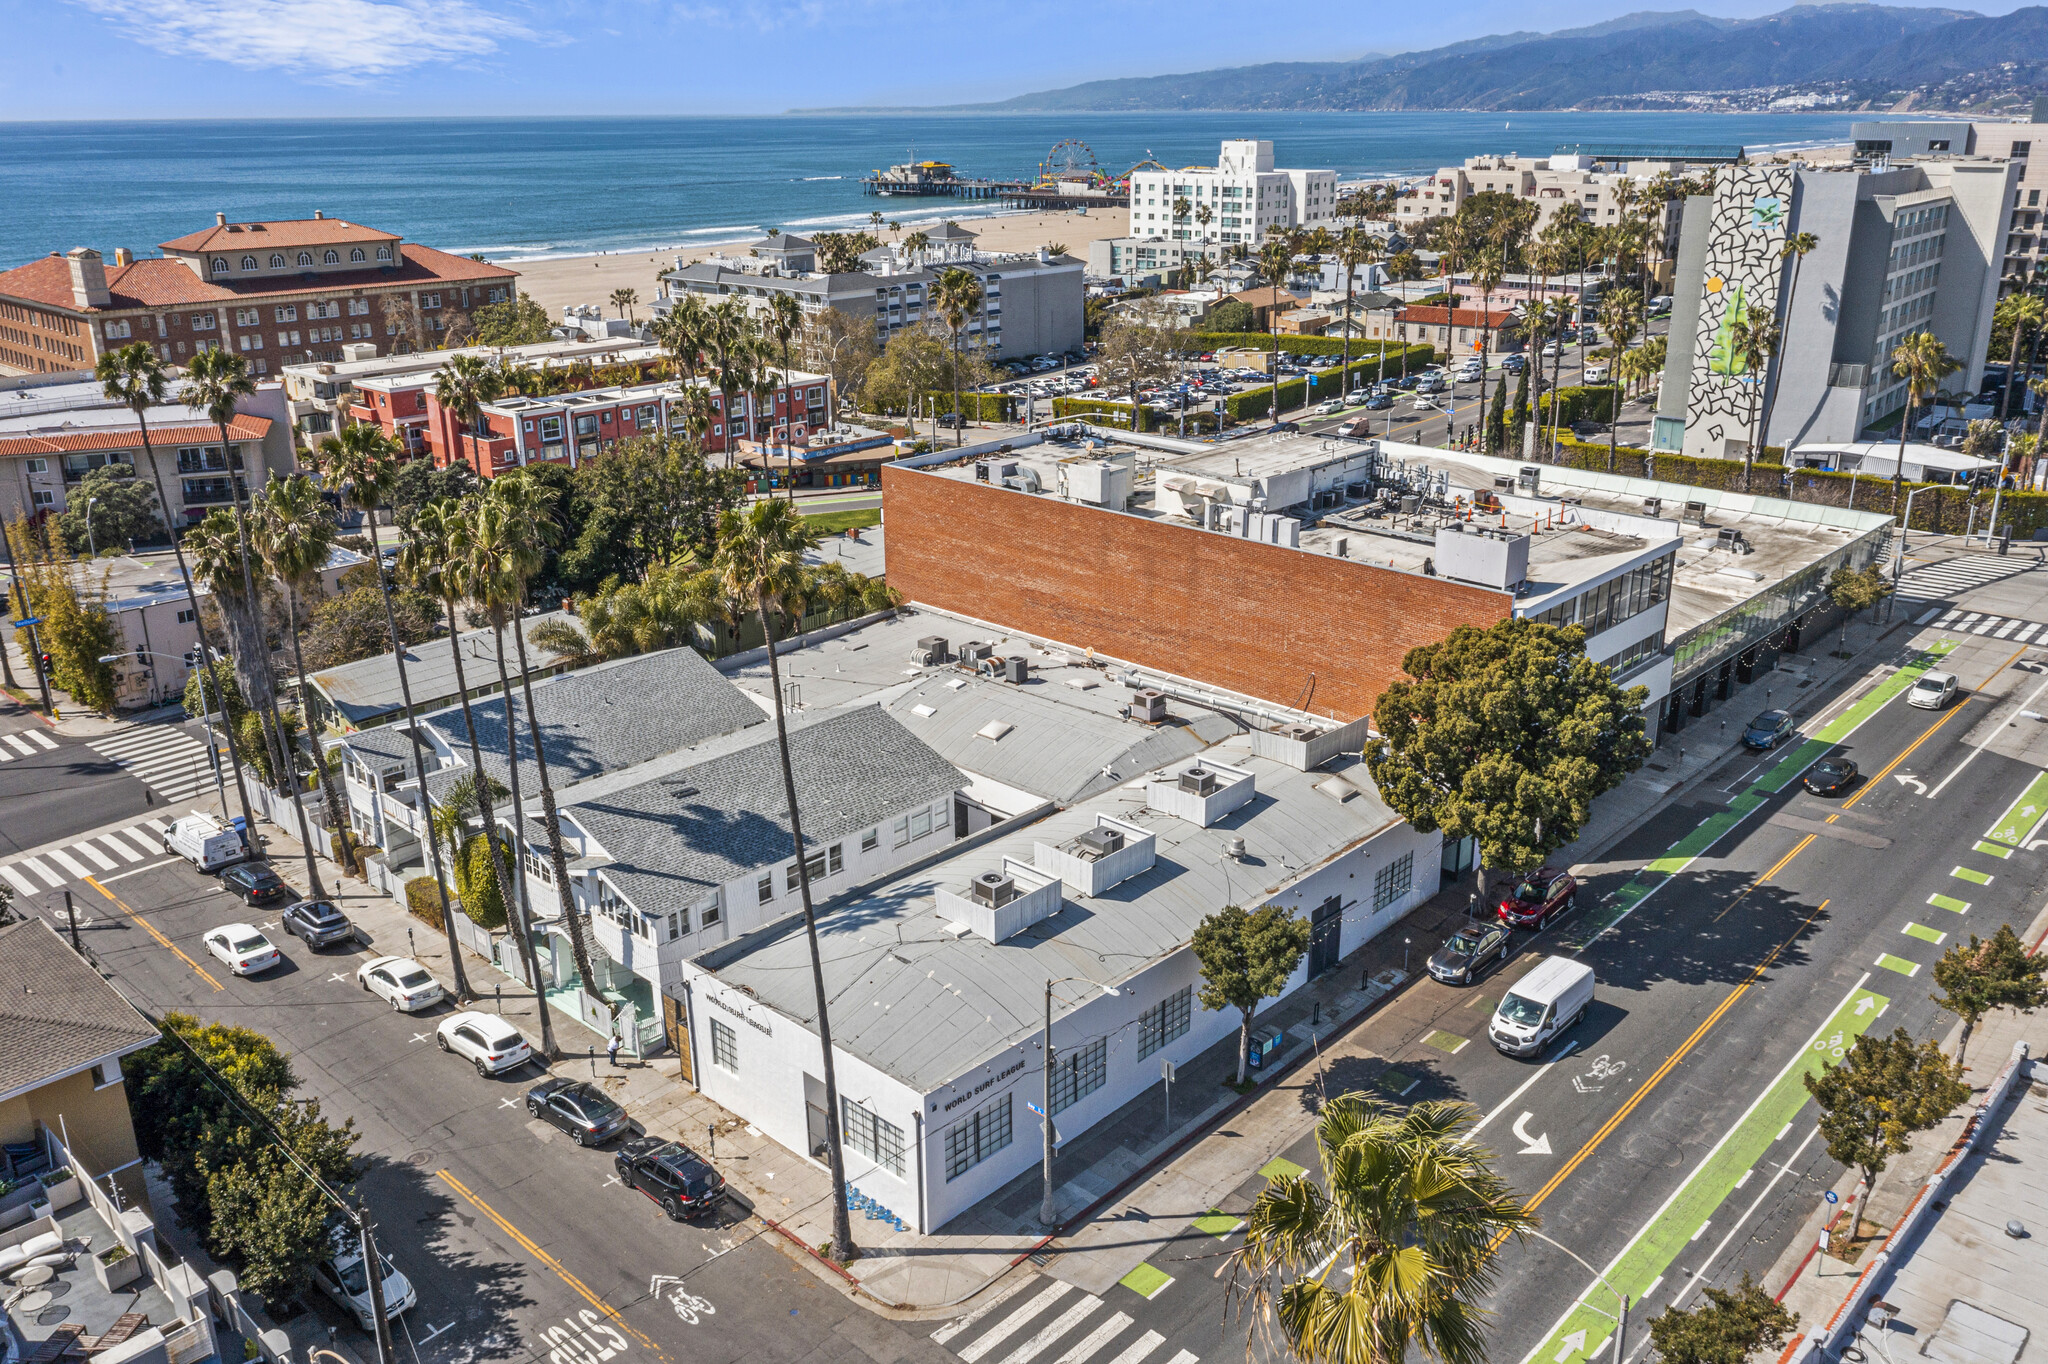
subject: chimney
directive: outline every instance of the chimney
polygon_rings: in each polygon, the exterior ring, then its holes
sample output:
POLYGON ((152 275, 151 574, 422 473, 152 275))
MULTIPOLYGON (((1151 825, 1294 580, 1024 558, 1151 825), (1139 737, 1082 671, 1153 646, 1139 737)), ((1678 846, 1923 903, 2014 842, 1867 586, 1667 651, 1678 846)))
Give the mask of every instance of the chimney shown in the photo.
POLYGON ((131 249, 123 247, 116 249, 115 262, 116 266, 127 266, 134 264, 134 258, 131 249))
POLYGON ((316 209, 313 215, 314 220, 324 220, 324 210, 316 209))
POLYGON ((225 227, 227 223, 227 215, 223 212, 216 212, 216 226, 225 227))
POLYGON ((79 247, 67 253, 72 292, 77 307, 106 307, 111 303, 103 261, 99 252, 91 248, 79 247))

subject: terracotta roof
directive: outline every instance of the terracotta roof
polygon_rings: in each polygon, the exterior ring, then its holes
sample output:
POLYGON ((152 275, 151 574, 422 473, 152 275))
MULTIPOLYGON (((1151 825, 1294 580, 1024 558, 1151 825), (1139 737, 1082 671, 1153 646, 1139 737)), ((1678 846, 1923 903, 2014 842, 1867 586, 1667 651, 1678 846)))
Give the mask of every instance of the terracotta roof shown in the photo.
MULTIPOLYGON (((60 429, 20 436, 0 436, 0 456, 31 456, 99 450, 128 450, 142 447, 138 429, 119 429, 66 432, 60 429)), ((218 429, 210 423, 173 427, 151 426, 150 443, 156 449, 182 444, 219 442, 218 429)), ((227 425, 231 439, 259 440, 265 437, 273 424, 270 418, 238 413, 227 425)))
POLYGON ((216 225, 161 244, 165 251, 201 251, 258 245, 281 247, 299 247, 343 242, 399 241, 398 235, 336 219, 322 218, 216 225))
POLYGON ((1494 310, 1490 312, 1461 308, 1455 310, 1442 306, 1408 306, 1397 311, 1396 320, 1421 324, 1450 325, 1465 327, 1486 327, 1499 328, 1517 316, 1512 310, 1494 310))
POLYGON ((399 267, 280 277, 224 285, 206 282, 181 260, 156 257, 106 269, 111 302, 103 309, 82 309, 74 302, 67 259, 55 254, 0 274, 0 297, 15 298, 73 312, 110 312, 166 306, 224 304, 248 298, 371 288, 517 278, 515 270, 413 244, 404 247, 404 264, 399 267))
POLYGON ((84 960, 70 950, 52 928, 39 918, 28 918, 0 929, 0 1101, 13 1097, 112 1057, 127 1054, 158 1041, 158 1031, 84 960))

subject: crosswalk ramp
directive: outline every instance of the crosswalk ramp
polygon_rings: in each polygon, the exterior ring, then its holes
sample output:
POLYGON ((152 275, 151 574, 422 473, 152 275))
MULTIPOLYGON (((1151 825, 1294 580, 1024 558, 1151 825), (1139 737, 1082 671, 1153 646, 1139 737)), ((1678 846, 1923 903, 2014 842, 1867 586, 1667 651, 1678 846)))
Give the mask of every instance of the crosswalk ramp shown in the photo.
POLYGON ((0 763, 12 761, 25 757, 32 757, 43 751, 53 751, 60 746, 40 730, 30 730, 18 733, 0 735, 0 763))
POLYGON ((148 819, 128 827, 83 839, 64 847, 44 850, 0 864, 0 879, 21 895, 36 896, 156 858, 165 856, 163 839, 170 826, 164 820, 148 819))
POLYGON ((1160 1332, 1139 1328, 1127 1313, 1106 1309, 1103 1300, 1062 1281, 1036 1277, 1026 1279, 966 1315, 933 1332, 932 1339, 968 1364, 1199 1364, 1199 1357, 1186 1349, 1170 1352, 1160 1332))
POLYGON ((1940 600, 2014 576, 2035 566, 2033 558, 1976 554, 1960 556, 1939 562, 1922 565, 1903 574, 1898 582, 1897 597, 1902 602, 1931 601, 1940 600))
POLYGON ((113 734, 87 740, 88 746, 137 778, 167 801, 176 802, 213 790, 215 781, 207 745, 182 729, 170 724, 134 725, 113 734))
POLYGON ((2019 644, 2048 643, 2048 623, 2033 622, 1991 614, 1964 611, 1958 608, 1943 609, 1936 606, 1916 620, 1917 625, 1955 634, 1969 634, 2019 644))

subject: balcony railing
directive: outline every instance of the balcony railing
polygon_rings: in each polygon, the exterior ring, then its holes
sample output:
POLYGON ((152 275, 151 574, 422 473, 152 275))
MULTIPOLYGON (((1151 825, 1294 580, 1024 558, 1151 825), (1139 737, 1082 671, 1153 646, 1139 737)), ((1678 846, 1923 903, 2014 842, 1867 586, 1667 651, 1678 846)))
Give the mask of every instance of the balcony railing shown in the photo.
POLYGON ((387 795, 379 797, 382 810, 387 820, 393 822, 415 834, 424 834, 424 825, 418 810, 410 804, 387 795))

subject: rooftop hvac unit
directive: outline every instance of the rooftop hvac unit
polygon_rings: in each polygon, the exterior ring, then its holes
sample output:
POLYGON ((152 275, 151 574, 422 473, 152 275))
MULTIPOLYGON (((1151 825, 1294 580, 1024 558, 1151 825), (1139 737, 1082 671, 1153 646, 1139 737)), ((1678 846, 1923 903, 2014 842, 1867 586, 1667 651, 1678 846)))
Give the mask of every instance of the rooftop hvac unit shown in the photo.
POLYGON ((1305 742, 1320 737, 1323 732, 1320 728, 1306 723, 1289 723, 1278 726, 1274 732, 1284 738, 1305 742))
POLYGON ((1401 514, 1411 516, 1417 514, 1421 507, 1421 498, 1414 494, 1404 494, 1401 498, 1401 514))
POLYGON ((1512 476, 1501 475, 1494 478, 1494 489, 1502 491, 1512 491, 1518 488, 1518 481, 1512 476))
POLYGON ((1539 487, 1541 475, 1541 466, 1520 466, 1518 473, 1518 480, 1521 486, 1533 492, 1539 487))
POLYGON ((1725 527, 1717 531, 1715 549, 1740 554, 1751 553, 1751 547, 1739 528, 1725 527))
POLYGON ((1181 790, 1201 796, 1207 796, 1215 792, 1220 784, 1217 774, 1213 771, 1199 766, 1187 769, 1180 774, 1179 785, 1181 790))
POLYGON ((960 661, 970 663, 977 663, 990 657, 993 652, 993 645, 977 641, 967 641, 962 645, 958 656, 960 661))
POLYGON ((1691 521, 1704 526, 1706 522, 1707 504, 1703 501, 1688 501, 1684 503, 1683 520, 1691 521))
POLYGON ((1029 664, 1025 656, 1006 656, 1002 661, 1003 667, 1002 679, 1014 684, 1023 684, 1028 680, 1029 664))
POLYGON ((1129 713, 1135 718, 1152 723, 1163 721, 1166 717, 1166 696, 1161 690, 1143 687, 1134 693, 1129 713))
POLYGON ((920 639, 912 653, 912 661, 924 666, 942 664, 948 660, 948 641, 942 636, 928 636, 920 639))
POLYGON ((1017 898, 1017 889, 1013 878, 1000 872, 979 873, 970 883, 969 892, 972 900, 992 908, 999 908, 1017 898))
POLYGON ((1662 499, 1657 497, 1644 498, 1643 507, 1643 513, 1648 516, 1655 517, 1661 516, 1662 499))
POLYGON ((1080 855, 1091 860, 1098 859, 1121 850, 1124 844, 1124 834, 1118 829, 1099 827, 1085 832, 1077 836, 1076 843, 1080 855))

